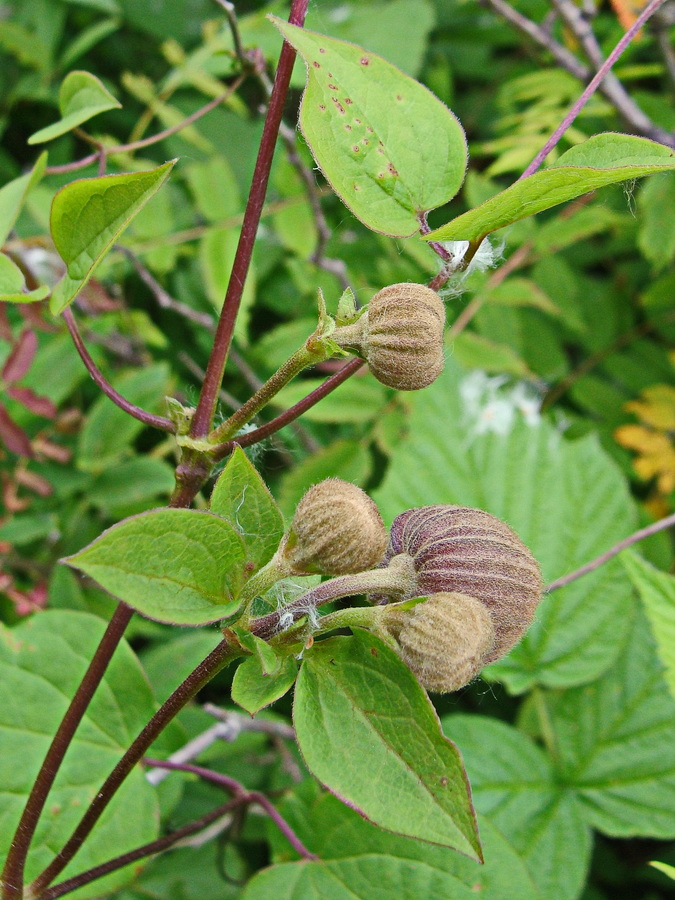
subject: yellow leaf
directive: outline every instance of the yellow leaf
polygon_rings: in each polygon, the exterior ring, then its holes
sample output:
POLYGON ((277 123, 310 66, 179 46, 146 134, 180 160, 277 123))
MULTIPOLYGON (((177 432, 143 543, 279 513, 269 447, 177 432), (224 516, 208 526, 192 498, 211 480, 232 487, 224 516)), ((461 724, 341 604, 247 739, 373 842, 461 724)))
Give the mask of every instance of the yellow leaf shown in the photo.
POLYGON ((634 413, 643 423, 661 431, 675 431, 675 388, 665 384, 656 384, 642 391, 641 395, 643 399, 629 402, 625 404, 625 409, 634 413))

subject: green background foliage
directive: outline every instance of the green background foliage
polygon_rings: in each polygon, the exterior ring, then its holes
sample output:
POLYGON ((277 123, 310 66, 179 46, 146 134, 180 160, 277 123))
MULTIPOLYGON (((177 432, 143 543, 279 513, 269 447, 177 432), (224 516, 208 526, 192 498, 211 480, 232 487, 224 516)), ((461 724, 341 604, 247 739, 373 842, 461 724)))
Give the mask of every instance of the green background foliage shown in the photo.
MULTIPOLYGON (((32 446, 32 459, 0 449, 3 501, 0 511, 0 814, 1 854, 49 739, 115 604, 96 583, 57 563, 69 556, 106 588, 131 591, 151 619, 204 624, 273 553, 303 491, 321 479, 338 475, 372 492, 387 523, 408 507, 438 503, 474 504, 506 520, 533 550, 548 584, 675 508, 673 175, 663 174, 575 199, 519 221, 525 187, 511 186, 577 97, 581 84, 542 51, 477 3, 460 0, 318 0, 309 12, 307 28, 378 54, 423 84, 408 118, 421 117, 417 147, 387 135, 387 148, 406 190, 373 183, 363 210, 350 203, 338 180, 350 171, 332 140, 322 152, 306 127, 319 166, 348 206, 330 191, 301 137, 297 149, 320 192, 328 230, 321 234, 302 180, 279 148, 217 414, 222 421, 315 330, 317 287, 334 314, 346 280, 362 305, 385 284, 434 278, 439 263, 427 244, 411 234, 419 207, 446 239, 464 240, 484 234, 484 210, 504 209, 503 230, 472 271, 456 276, 447 289, 446 371, 427 391, 398 395, 361 372, 293 425, 246 454, 239 450, 190 511, 158 512, 172 492, 176 444, 120 412, 91 382, 62 324, 40 303, 0 306, 1 438, 17 427, 32 446), (165 592, 152 589, 176 568, 123 588, 124 559, 99 537, 130 529, 134 566, 150 564, 159 541, 168 541, 167 557, 186 559, 184 589, 199 609, 166 617, 165 592), (37 350, 19 372, 11 355, 26 328, 36 335, 37 350), (136 523, 167 517, 182 527, 132 533, 136 523), (469 144, 469 174, 458 193, 464 166, 464 130, 469 144), (455 151, 448 167, 436 166, 448 141, 455 151), (399 213, 378 205, 380 195, 398 198, 399 213), (231 573, 212 548, 226 543, 231 573), (632 443, 623 437, 628 426, 642 428, 632 443)), ((468 897, 496 900, 650 900, 674 895, 671 881, 646 863, 654 857, 675 865, 675 797, 672 542, 662 533, 544 599, 529 634, 510 654, 457 694, 431 698, 470 775, 486 866, 450 850, 375 827, 388 810, 405 819, 408 803, 398 794, 397 745, 431 709, 419 690, 401 707, 401 666, 372 672, 360 656, 366 637, 333 639, 357 674, 343 683, 318 662, 332 645, 270 660, 257 652, 217 678, 181 716, 154 752, 162 756, 213 726, 202 700, 259 713, 257 720, 288 726, 294 701, 299 744, 247 729, 204 750, 199 762, 271 797, 308 848, 326 862, 303 861, 271 823, 254 814, 200 847, 185 847, 91 886, 85 896, 160 900, 468 897), (369 687, 388 728, 375 756, 384 767, 349 800, 372 821, 335 799, 309 773, 308 766, 342 797, 353 759, 371 776, 372 718, 361 735, 349 736, 342 707, 362 703, 369 687), (302 665, 295 702, 288 689, 302 665)), ((151 11, 133 0, 8 0, 0 20, 0 291, 34 301, 56 284, 61 309, 82 290, 74 308, 93 358, 121 394, 151 412, 163 414, 166 394, 194 405, 236 245, 262 126, 260 88, 252 82, 200 120, 157 144, 109 157, 107 173, 120 188, 102 220, 97 198, 83 228, 71 228, 67 197, 94 192, 98 166, 42 177, 45 160, 28 141, 47 138, 50 167, 92 154, 92 144, 68 128, 75 123, 106 146, 136 141, 172 126, 219 94, 236 69, 231 36, 218 5, 207 0, 157 0, 151 11), (54 238, 60 258, 47 235, 55 196, 54 238)), ((73 746, 38 833, 31 875, 45 863, 129 741, 155 708, 218 642, 216 628, 186 631, 136 616, 73 746)), ((204 814, 225 799, 221 790, 178 772, 153 788, 139 767, 68 875, 204 814)), ((656 42, 648 29, 615 70, 625 87, 658 126, 674 130, 673 94, 656 42)), ((596 133, 626 130, 614 107, 598 94, 568 132, 548 163, 589 165, 582 142, 596 133)), ((265 15, 287 16, 287 2, 236 2, 244 47, 258 46, 273 67, 282 39, 265 15)), ((332 371, 329 363, 285 387, 260 422, 302 398, 332 371)), ((593 22, 605 55, 623 32, 608 5, 593 22)), ((367 112, 385 133, 394 115, 382 77, 367 112)), ((539 21, 550 7, 544 0, 525 0, 517 9, 539 21)), ((305 80, 305 64, 295 63, 291 101, 297 106, 305 80)), ((583 189, 640 174, 621 170, 583 184, 583 189)), ((425 757, 431 726, 408 745, 425 757)), ((571 34, 556 22, 554 36, 577 53, 571 34)), ((290 600, 299 587, 288 581, 272 599, 290 600)), ((431 802, 417 814, 435 828, 437 812, 431 802)), ((561 169, 534 176, 546 188, 561 169)), ((452 752, 439 734, 437 752, 452 752)))

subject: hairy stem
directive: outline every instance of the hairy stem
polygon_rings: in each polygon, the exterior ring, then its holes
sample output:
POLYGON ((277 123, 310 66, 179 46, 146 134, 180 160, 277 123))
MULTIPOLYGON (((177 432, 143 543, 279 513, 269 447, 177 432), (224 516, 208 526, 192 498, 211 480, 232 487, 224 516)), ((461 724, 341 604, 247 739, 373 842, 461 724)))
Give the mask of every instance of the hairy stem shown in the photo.
MULTIPOLYGON (((191 434, 192 438, 204 438, 210 430, 218 394, 225 367, 243 291, 250 264, 257 231, 264 203, 278 133, 295 57, 295 50, 284 40, 268 108, 239 240, 215 337, 196 411, 192 423, 191 434)), ((308 0, 293 0, 289 20, 291 24, 302 25, 307 11, 308 0)))
POLYGON ((364 364, 363 360, 355 358, 349 362, 317 388, 296 404, 269 422, 250 432, 239 436, 234 440, 213 447, 213 459, 219 460, 230 454, 235 446, 245 447, 254 445, 270 436, 292 422, 330 393, 357 371, 364 364))
POLYGON ((111 401, 126 413, 145 424, 171 433, 175 433, 175 426, 169 419, 152 414, 136 406, 128 401, 112 387, 100 371, 91 357, 85 345, 73 316, 72 311, 69 307, 62 314, 74 344, 88 372, 96 384, 111 401))
POLYGON ((31 842, 46 801, 62 762, 79 725, 133 614, 133 610, 124 603, 120 603, 114 613, 98 646, 83 678, 57 730, 32 788, 8 853, 2 876, 3 889, 2 900, 20 900, 23 896, 23 881, 25 865, 31 842))
POLYGON ((399 596, 415 592, 416 578, 412 558, 406 553, 394 557, 386 568, 336 577, 320 584, 299 597, 288 605, 267 615, 251 621, 250 626, 251 632, 264 640, 268 640, 278 632, 282 622, 291 624, 319 606, 333 600, 364 593, 385 593, 391 596, 399 596))
POLYGON ((135 739, 102 786, 67 842, 45 870, 34 880, 29 889, 38 898, 72 860, 122 783, 159 735, 180 711, 197 693, 210 680, 231 661, 241 655, 242 651, 235 642, 227 636, 216 647, 169 697, 135 739))

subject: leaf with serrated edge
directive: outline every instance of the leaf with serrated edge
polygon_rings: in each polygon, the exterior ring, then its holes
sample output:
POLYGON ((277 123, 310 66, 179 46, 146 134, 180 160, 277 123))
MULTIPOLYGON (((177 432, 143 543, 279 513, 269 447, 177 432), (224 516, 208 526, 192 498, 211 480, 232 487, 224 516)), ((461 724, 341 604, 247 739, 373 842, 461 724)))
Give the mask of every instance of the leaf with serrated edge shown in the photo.
POLYGON ((449 109, 425 87, 379 56, 358 46, 308 31, 270 16, 272 22, 303 57, 307 67, 308 79, 300 110, 300 127, 315 159, 332 187, 357 218, 373 230, 393 236, 406 237, 419 231, 421 214, 448 202, 457 192, 463 182, 467 159, 466 141, 462 127, 449 109))
MULTIPOLYGON (((632 532, 636 523, 636 512, 624 477, 593 436, 568 442, 543 418, 525 419, 518 409, 518 396, 491 399, 482 376, 464 373, 449 359, 442 375, 430 386, 410 399, 409 436, 399 443, 382 484, 372 495, 387 523, 405 509, 432 504, 452 504, 482 508, 505 521, 516 531, 541 565, 545 584, 597 557, 632 532), (500 423, 493 418, 506 412, 512 417, 500 423), (444 422, 453 422, 452 429, 439 426, 444 422)), ((630 628, 635 603, 620 562, 612 561, 542 599, 533 624, 522 641, 504 658, 486 670, 487 677, 505 682, 512 693, 522 693, 537 684, 563 688, 597 679, 617 659, 622 639, 630 628)))
POLYGON ((63 561, 89 575, 108 591, 147 617, 170 624, 199 625, 214 622, 232 615, 239 606, 236 598, 244 579, 245 553, 241 538, 227 521, 205 512, 177 509, 160 509, 129 518, 107 530, 86 548, 63 561))
POLYGON ((488 816, 521 855, 543 897, 547 900, 557 900, 579 896, 584 884, 592 848, 592 831, 583 816, 583 811, 573 791, 558 779, 554 765, 543 750, 511 726, 499 721, 476 715, 451 715, 442 718, 443 731, 457 743, 465 759, 477 809, 488 816))
POLYGON ((675 698, 675 577, 659 570, 635 553, 626 551, 620 557, 629 577, 641 598, 656 641, 660 658, 666 669, 665 676, 671 693, 675 698))
POLYGON ((250 573, 261 567, 270 560, 278 546, 284 531, 283 519, 279 509, 263 480, 242 449, 237 446, 215 485, 211 498, 210 507, 211 512, 228 520, 242 537, 251 565, 250 573))
POLYGON ((64 134, 102 112, 121 107, 121 105, 96 76, 86 71, 77 70, 71 72, 64 78, 59 91, 59 110, 61 114, 60 120, 34 133, 28 140, 28 144, 37 144, 52 140, 64 134))
MULTIPOLYGON (((4 788, 0 794, 0 867, 52 734, 56 730, 104 632, 106 622, 90 614, 66 610, 47 610, 25 620, 11 630, 0 624, 0 780, 4 788)), ((35 877, 54 857, 55 848, 62 846, 105 778, 156 708, 148 681, 129 645, 122 639, 74 737, 43 812, 28 856, 27 881, 35 877)), ((112 800, 108 809, 63 876, 67 878, 154 839, 158 831, 159 811, 155 789, 148 783, 140 767, 135 768, 112 800)), ((78 890, 77 897, 101 897, 130 881, 136 873, 135 865, 78 890)))
POLYGON ((67 276, 53 289, 50 307, 53 314, 61 313, 82 289, 99 263, 122 232, 167 179, 174 164, 174 159, 153 170, 128 174, 76 180, 63 188, 54 196, 50 218, 50 230, 57 250, 67 266, 67 276))
POLYGON ((554 206, 607 185, 675 169, 675 152, 664 145, 643 138, 621 134, 605 133, 593 137, 567 151, 551 166, 515 183, 476 208, 425 235, 423 239, 438 241, 452 240, 475 241, 498 229, 554 206))
POLYGON ((232 700, 253 716, 262 709, 286 694, 295 681, 297 675, 298 665, 295 659, 287 656, 279 660, 280 666, 274 674, 265 672, 259 656, 253 656, 244 660, 237 669, 234 676, 231 693, 232 700))
POLYGON ((333 793, 375 824, 392 832, 446 846, 477 859, 482 858, 468 784, 457 748, 440 733, 437 716, 424 690, 394 651, 369 632, 356 629, 352 637, 335 637, 315 644, 305 655, 296 686, 293 713, 298 743, 309 769, 333 793))

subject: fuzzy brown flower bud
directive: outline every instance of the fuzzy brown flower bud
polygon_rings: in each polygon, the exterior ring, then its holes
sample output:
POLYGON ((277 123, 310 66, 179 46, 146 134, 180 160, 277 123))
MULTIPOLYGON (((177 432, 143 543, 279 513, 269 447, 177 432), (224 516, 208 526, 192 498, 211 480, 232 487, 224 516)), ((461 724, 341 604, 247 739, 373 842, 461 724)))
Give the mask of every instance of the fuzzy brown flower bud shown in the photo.
POLYGON ((441 693, 455 691, 467 684, 481 671, 494 645, 495 633, 491 616, 482 602, 471 596, 455 592, 439 592, 416 606, 409 612, 395 614, 389 627, 385 616, 382 624, 397 640, 401 657, 426 690, 441 693))
POLYGON ((440 505, 411 509, 398 516, 393 522, 385 561, 402 552, 413 557, 418 583, 415 596, 451 591, 469 595, 481 601, 491 616, 495 631, 495 642, 485 664, 501 657, 519 641, 531 623, 543 590, 539 567, 529 550, 506 524, 488 513, 478 509, 447 505, 440 505))
POLYGON ((294 574, 318 573, 332 575, 351 574, 371 569, 381 561, 387 545, 387 532, 377 507, 364 491, 352 484, 336 478, 330 478, 310 488, 297 506, 283 553, 294 574))
POLYGON ((438 377, 444 366, 443 333, 445 321, 445 310, 443 302, 437 293, 426 286, 414 283, 398 283, 380 290, 370 301, 367 312, 367 332, 364 342, 365 357, 374 376, 383 384, 402 390, 415 390, 428 386, 438 377))

